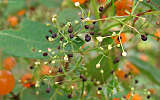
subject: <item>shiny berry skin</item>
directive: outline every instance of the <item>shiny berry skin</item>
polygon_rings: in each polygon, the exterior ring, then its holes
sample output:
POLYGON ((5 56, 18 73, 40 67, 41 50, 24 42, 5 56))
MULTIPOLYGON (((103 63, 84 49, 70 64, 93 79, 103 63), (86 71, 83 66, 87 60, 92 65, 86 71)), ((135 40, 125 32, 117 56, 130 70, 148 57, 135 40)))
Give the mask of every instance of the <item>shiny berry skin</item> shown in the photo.
POLYGON ((116 8, 116 15, 119 16, 125 16, 129 14, 125 12, 127 11, 126 10, 131 13, 133 4, 133 0, 117 0, 114 4, 116 8))
POLYGON ((68 33, 72 33, 73 32, 73 28, 70 26, 68 29, 68 33))
POLYGON ((3 66, 6 70, 10 70, 14 67, 16 66, 16 59, 13 57, 8 57, 4 59, 3 62, 3 66))
POLYGON ((46 93, 50 93, 50 88, 47 88, 46 91, 46 93))
POLYGON ((33 79, 33 75, 29 73, 26 74, 21 77, 21 82, 24 87, 28 88, 32 87, 30 86, 35 84, 35 83, 33 79))
POLYGON ((48 56, 48 54, 49 53, 45 52, 44 51, 43 56, 48 56))
POLYGON ((116 57, 113 62, 115 64, 119 62, 120 60, 120 58, 118 57, 116 57))
POLYGON ((72 94, 68 94, 70 95, 67 96, 69 99, 72 98, 72 94))
POLYGON ((71 40, 74 36, 71 32, 69 35, 69 36, 71 40))
POLYGON ((102 90, 102 88, 100 87, 98 87, 98 90, 102 90))
POLYGON ((91 40, 91 36, 87 34, 85 36, 85 41, 88 42, 91 40))
POLYGON ((99 10, 101 13, 103 11, 104 7, 100 7, 99 10))
POLYGON ((50 28, 49 32, 52 34, 52 30, 50 28))
POLYGON ((52 35, 52 38, 56 38, 57 36, 56 32, 55 34, 54 32, 52 35))
POLYGON ((68 54, 68 57, 71 57, 69 58, 73 57, 73 54, 68 54))
POLYGON ((63 41, 63 37, 60 37, 60 41, 63 41))
POLYGON ((46 40, 50 39, 49 38, 49 36, 45 36, 46 40))
POLYGON ((147 41, 147 36, 145 35, 141 35, 141 39, 144 41, 147 41))
POLYGON ((85 29, 89 29, 89 25, 85 25, 85 27, 84 25, 85 29))
POLYGON ((94 35, 94 32, 90 32, 90 35, 94 35))
POLYGON ((10 71, 4 70, 0 70, 0 95, 5 95, 11 92, 15 85, 15 81, 14 77, 10 71))

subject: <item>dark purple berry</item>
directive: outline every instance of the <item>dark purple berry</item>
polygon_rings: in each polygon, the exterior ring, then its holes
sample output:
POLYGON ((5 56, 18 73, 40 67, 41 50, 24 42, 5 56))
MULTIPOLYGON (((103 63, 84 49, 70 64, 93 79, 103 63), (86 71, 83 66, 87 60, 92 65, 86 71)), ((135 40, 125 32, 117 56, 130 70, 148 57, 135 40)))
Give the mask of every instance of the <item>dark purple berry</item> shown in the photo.
POLYGON ((73 28, 71 26, 68 28, 68 32, 71 33, 73 32, 73 28))
POLYGON ((60 41, 63 41, 63 37, 60 37, 60 41))
POLYGON ((120 60, 120 58, 118 57, 116 57, 113 62, 115 64, 119 62, 120 60))
POLYGON ((141 35, 141 39, 144 41, 148 40, 147 39, 147 36, 145 35, 141 35))
POLYGON ((50 28, 49 32, 52 34, 52 30, 50 28))
POLYGON ((113 74, 114 72, 114 70, 113 70, 109 73, 113 74))
POLYGON ((72 94, 68 94, 70 95, 67 96, 69 99, 72 98, 72 94))
POLYGON ((57 49, 60 50, 60 46, 58 46, 57 49))
POLYGON ((62 68, 58 68, 58 72, 63 72, 62 68))
POLYGON ((48 56, 48 54, 49 53, 45 52, 44 51, 43 56, 48 56))
POLYGON ((69 36, 71 39, 75 36, 71 33, 70 32, 69 36))
POLYGON ((57 36, 56 32, 55 34, 54 32, 52 35, 52 38, 56 38, 57 36))
POLYGON ((85 36, 85 41, 88 42, 91 40, 91 36, 87 34, 85 36))
POLYGON ((33 87, 36 85, 31 83, 30 86, 30 87, 34 88, 33 87))
POLYGON ((84 25, 85 29, 89 29, 89 25, 85 25, 85 27, 84 25))
POLYGON ((50 93, 50 88, 47 88, 46 91, 46 93, 50 93))
POLYGON ((68 57, 71 57, 69 58, 73 57, 73 54, 68 54, 68 57))
POLYGON ((90 35, 94 35, 94 32, 90 32, 90 35))
POLYGON ((137 80, 135 80, 135 84, 136 84, 140 81, 137 80))
POLYGON ((151 96, 149 95, 148 94, 147 99, 150 99, 151 96))
POLYGON ((49 35, 45 36, 46 40, 48 40, 49 36, 47 36, 49 35))
POLYGON ((101 6, 99 9, 100 12, 102 12, 104 8, 104 7, 101 6))
POLYGON ((130 75, 126 74, 125 73, 124 78, 128 78, 128 76, 130 75))
POLYGON ((94 21, 93 24, 96 24, 96 21, 94 21))
POLYGON ((31 69, 34 69, 34 67, 32 66, 28 67, 31 69))
POLYGON ((102 88, 100 87, 98 87, 98 90, 102 90, 102 88))

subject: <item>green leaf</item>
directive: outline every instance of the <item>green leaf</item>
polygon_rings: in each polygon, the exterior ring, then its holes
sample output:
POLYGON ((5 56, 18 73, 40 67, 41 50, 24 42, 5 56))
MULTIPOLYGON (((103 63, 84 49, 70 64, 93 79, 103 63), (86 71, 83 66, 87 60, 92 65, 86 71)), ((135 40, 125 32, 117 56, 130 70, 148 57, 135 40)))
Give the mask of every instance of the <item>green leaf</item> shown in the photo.
POLYGON ((50 87, 50 93, 46 93, 46 88, 48 88, 48 85, 41 85, 41 87, 36 89, 31 88, 27 89, 25 89, 22 93, 20 97, 20 100, 69 100, 66 95, 62 93, 59 91, 57 92, 59 92, 64 95, 59 95, 55 90, 55 89, 50 87), (36 92, 39 92, 38 96, 37 94, 36 96, 36 92))
MULTIPOLYGON (((46 25, 38 23, 39 22, 33 22, 28 20, 24 20, 22 23, 22 27, 21 29, 17 31, 9 30, 4 31, 0 31, 0 49, 1 49, 5 52, 15 56, 25 57, 32 58, 42 58, 42 54, 38 53, 37 51, 39 50, 46 51, 48 47, 49 48, 56 48, 58 44, 58 40, 55 40, 54 43, 52 43, 48 42, 45 38, 45 36, 49 34, 48 31, 52 27, 47 27, 46 25)), ((54 32, 55 32, 55 29, 52 28, 54 32)))
POLYGON ((45 6, 49 8, 56 8, 60 6, 63 0, 39 0, 40 3, 45 6))
POLYGON ((26 1, 24 0, 9 0, 8 3, 8 5, 5 11, 5 15, 6 15, 18 12, 20 10, 24 9, 26 6, 26 1))
POLYGON ((66 24, 68 22, 72 22, 72 23, 76 20, 80 21, 80 17, 78 15, 78 10, 76 9, 70 8, 66 8, 68 9, 65 9, 60 12, 59 11, 58 18, 58 22, 61 24, 66 24))
POLYGON ((159 0, 151 0, 150 3, 146 3, 148 2, 145 0, 143 1, 143 5, 144 4, 149 7, 150 7, 155 10, 160 10, 159 6, 160 2, 159 0))
POLYGON ((88 64, 86 64, 87 71, 89 76, 91 76, 93 78, 102 82, 106 80, 111 74, 111 73, 113 66, 113 62, 112 64, 113 61, 109 58, 103 57, 103 59, 101 54, 100 56, 97 57, 91 60, 90 60, 88 64), (99 62, 101 58, 102 58, 101 62, 100 63, 100 68, 97 69, 96 66, 97 63, 98 65, 98 61, 99 62), (105 71, 104 72, 102 76, 101 70, 105 71))
POLYGON ((160 71, 149 63, 145 62, 141 60, 136 57, 129 57, 128 60, 138 68, 141 72, 141 73, 145 74, 148 78, 157 84, 160 85, 160 71))

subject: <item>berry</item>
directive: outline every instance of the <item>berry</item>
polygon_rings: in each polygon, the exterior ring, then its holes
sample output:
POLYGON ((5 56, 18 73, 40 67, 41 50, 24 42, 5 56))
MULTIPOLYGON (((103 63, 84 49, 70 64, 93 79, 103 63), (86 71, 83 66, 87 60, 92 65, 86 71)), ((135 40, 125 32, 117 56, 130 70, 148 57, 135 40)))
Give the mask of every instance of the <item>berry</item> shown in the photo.
POLYGON ((28 67, 31 69, 34 69, 34 67, 32 66, 28 67))
POLYGON ((96 24, 96 21, 94 21, 93 24, 96 24))
POLYGON ((69 36, 71 39, 75 36, 71 33, 70 32, 69 36))
POLYGON ((60 41, 63 41, 63 37, 60 37, 60 41))
POLYGON ((151 96, 149 95, 148 94, 147 99, 150 99, 151 96))
POLYGON ((49 36, 45 36, 46 40, 50 39, 49 38, 49 36))
POLYGON ((135 80, 135 84, 136 84, 140 81, 137 80, 135 80))
POLYGON ((33 85, 35 85, 35 81, 34 83, 32 74, 28 73, 24 75, 21 77, 21 82, 24 87, 29 88, 31 87, 31 83, 33 85))
POLYGON ((52 34, 52 30, 50 28, 49 32, 52 34))
POLYGON ((62 68, 58 68, 58 72, 63 72, 62 68))
POLYGON ((130 75, 126 74, 124 76, 125 78, 129 78, 127 77, 130 75))
POLYGON ((116 57, 113 62, 115 64, 119 62, 120 60, 120 58, 118 57, 116 57))
POLYGON ((73 57, 73 54, 68 54, 68 57, 73 57))
POLYGON ((56 38, 57 36, 56 32, 55 34, 54 32, 52 35, 52 38, 56 38))
POLYGON ((0 70, 0 95, 5 95, 11 92, 14 87, 15 83, 15 81, 14 77, 10 71, 4 70, 0 70))
POLYGON ((10 70, 14 67, 16 66, 16 59, 13 57, 8 57, 4 59, 3 62, 3 67, 8 70, 10 70))
POLYGON ((71 98, 72 98, 72 94, 70 94, 66 97, 71 98))
POLYGON ((94 35, 94 32, 90 32, 90 35, 94 35))
POLYGON ((99 9, 100 12, 102 12, 104 8, 104 7, 101 6, 99 9))
POLYGON ((85 29, 89 29, 89 25, 85 25, 85 27, 84 25, 85 29))
POLYGON ((43 56, 48 56, 48 54, 49 53, 45 52, 44 51, 43 56))
POLYGON ((73 32, 73 28, 71 26, 68 28, 68 32, 71 33, 73 32))
POLYGON ((61 47, 59 46, 57 48, 59 51, 61 47))
POLYGON ((141 35, 141 39, 144 41, 147 41, 147 36, 145 35, 141 35))
POLYGON ((102 88, 100 87, 98 87, 98 90, 102 90, 102 88))
POLYGON ((85 41, 88 42, 91 40, 91 36, 87 34, 85 36, 85 41))
MULTIPOLYGON (((125 33, 121 33, 120 36, 121 42, 122 44, 126 42, 126 37, 125 33)), ((120 44, 119 36, 115 36, 111 38, 114 39, 114 40, 116 44, 120 44)))
POLYGON ((50 93, 50 88, 47 88, 46 91, 46 93, 50 93))

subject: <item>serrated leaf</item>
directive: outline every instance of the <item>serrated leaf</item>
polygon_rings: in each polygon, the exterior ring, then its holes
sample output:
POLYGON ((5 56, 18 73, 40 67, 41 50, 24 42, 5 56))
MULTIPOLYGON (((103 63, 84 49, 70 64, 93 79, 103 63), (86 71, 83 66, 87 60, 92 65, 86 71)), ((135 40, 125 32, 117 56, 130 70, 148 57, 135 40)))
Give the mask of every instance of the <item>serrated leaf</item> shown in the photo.
MULTIPOLYGON (((46 51, 48 47, 49 48, 56 48, 58 44, 58 43, 55 39, 54 43, 49 43, 45 38, 46 34, 49 34, 48 31, 51 27, 47 27, 46 25, 38 23, 39 22, 33 22, 28 20, 24 20, 22 23, 22 27, 21 29, 17 31, 9 30, 4 31, 0 31, 0 49, 1 49, 5 52, 15 56, 25 57, 32 58, 42 58, 42 54, 37 53, 39 52, 33 52, 36 51, 41 50, 46 51)), ((53 31, 55 31, 54 29, 53 31)))
POLYGON ((128 60, 138 68, 141 72, 142 73, 146 75, 147 77, 155 83, 159 85, 160 85, 160 71, 149 63, 145 62, 141 60, 136 57, 129 57, 128 60))

